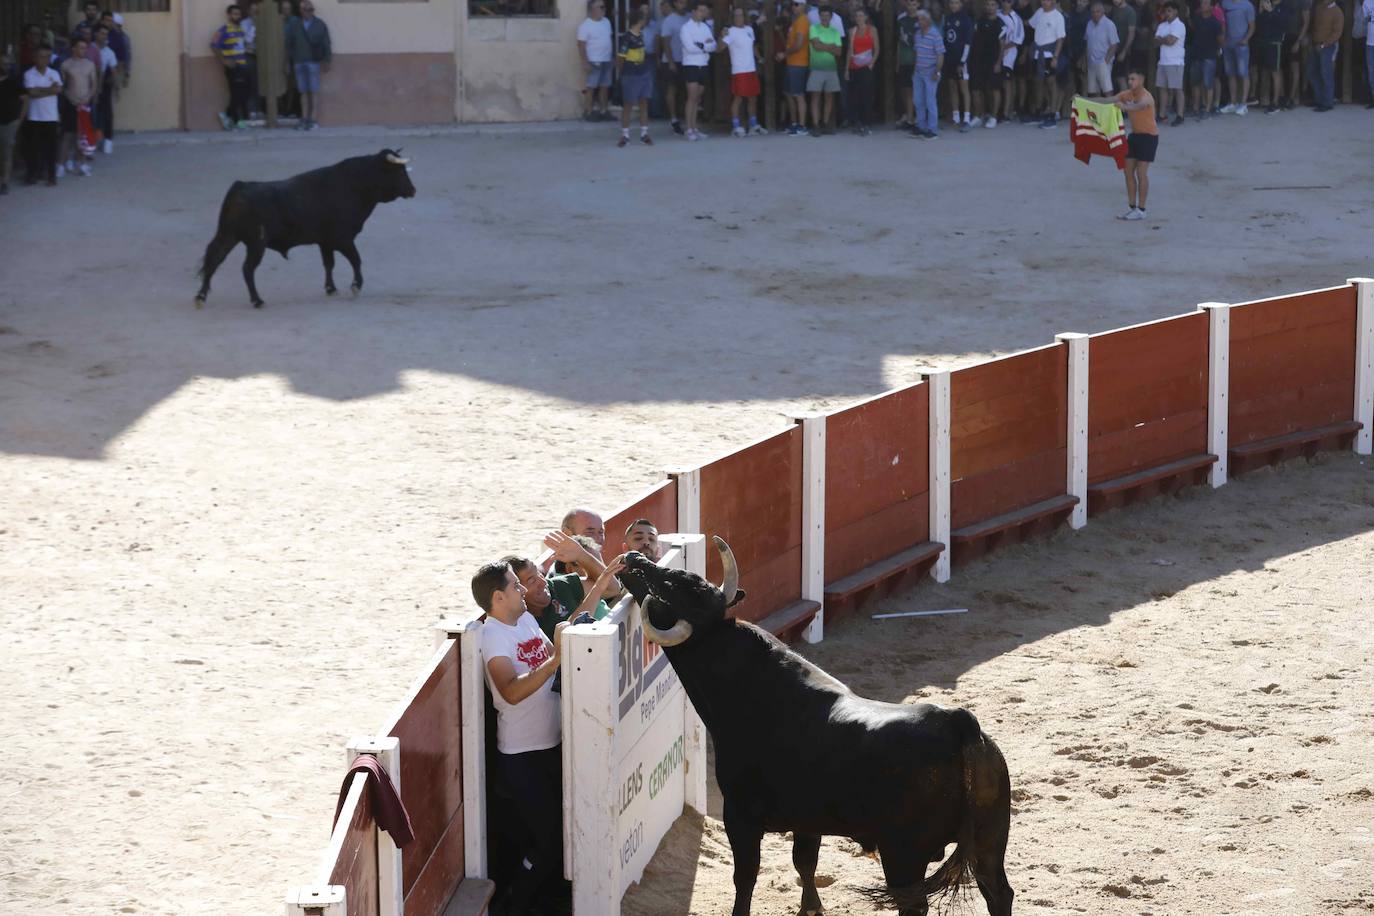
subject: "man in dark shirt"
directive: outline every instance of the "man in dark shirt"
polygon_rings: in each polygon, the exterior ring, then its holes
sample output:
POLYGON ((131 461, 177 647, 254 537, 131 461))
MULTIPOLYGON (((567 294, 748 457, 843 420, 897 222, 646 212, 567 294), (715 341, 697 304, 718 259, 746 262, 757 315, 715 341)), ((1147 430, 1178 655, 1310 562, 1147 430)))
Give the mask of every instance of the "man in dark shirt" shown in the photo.
POLYGON ((1217 63, 1222 41, 1222 24, 1214 15, 1212 0, 1200 0, 1198 8, 1187 27, 1185 42, 1185 51, 1191 86, 1192 106, 1195 116, 1200 119, 1209 118, 1216 111, 1219 99, 1220 86, 1216 79, 1217 63))
POLYGON ((1001 76, 1001 36, 1003 25, 997 14, 998 7, 997 0, 984 0, 981 13, 974 23, 973 36, 970 46, 968 71, 974 116, 971 122, 972 127, 986 126, 990 128, 996 126, 1001 76))
POLYGON ((11 73, 14 60, 7 51, 0 50, 0 195, 7 194, 17 136, 25 107, 26 95, 21 78, 11 73))
POLYGON ((972 127, 968 59, 974 28, 973 18, 963 7, 962 0, 949 0, 948 10, 944 19, 943 36, 946 49, 943 76, 948 89, 953 120, 961 132, 968 132, 972 127))

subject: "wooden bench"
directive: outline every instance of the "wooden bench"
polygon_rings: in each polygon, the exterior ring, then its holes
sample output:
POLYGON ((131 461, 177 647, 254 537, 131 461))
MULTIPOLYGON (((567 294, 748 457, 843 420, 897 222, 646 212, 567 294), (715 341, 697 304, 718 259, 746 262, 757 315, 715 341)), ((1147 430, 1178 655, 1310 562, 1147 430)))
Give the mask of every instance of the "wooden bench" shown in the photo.
POLYGON ((1263 465, 1273 465, 1285 460, 1301 456, 1310 457, 1320 450, 1331 448, 1350 448, 1355 436, 1364 426, 1360 421, 1352 420, 1253 441, 1228 448, 1229 465, 1228 475, 1235 476, 1263 465))
POLYGON ((821 602, 801 600, 786 606, 756 622, 757 626, 769 632, 783 641, 790 643, 800 637, 801 632, 821 609, 821 602))
POLYGON ((1093 484, 1088 485, 1088 507, 1090 516, 1117 506, 1128 505, 1147 496, 1171 492, 1187 485, 1204 483, 1210 466, 1218 460, 1218 456, 1208 453, 1202 453, 1093 484))
POLYGON ((491 880, 478 878, 464 878, 450 899, 443 916, 483 916, 488 913, 488 908, 495 891, 495 885, 491 880))
POLYGON ((918 576, 926 574, 946 546, 937 542, 924 542, 880 561, 827 585, 824 590, 824 602, 827 626, 837 619, 855 611, 864 603, 878 596, 890 594, 918 576))
POLYGON ((1078 496, 1063 494, 953 531, 951 537, 953 550, 952 561, 957 565, 971 561, 1003 544, 1016 543, 1042 531, 1049 531, 1064 521, 1079 502, 1078 496))

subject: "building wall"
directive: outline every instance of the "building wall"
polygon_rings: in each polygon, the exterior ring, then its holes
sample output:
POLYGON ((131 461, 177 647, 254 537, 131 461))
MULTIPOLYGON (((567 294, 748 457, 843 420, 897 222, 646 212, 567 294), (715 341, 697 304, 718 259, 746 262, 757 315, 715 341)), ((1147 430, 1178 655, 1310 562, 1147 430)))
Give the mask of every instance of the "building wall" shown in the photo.
POLYGON ((576 29, 585 16, 585 0, 560 0, 558 18, 527 18, 467 17, 465 3, 460 13, 459 76, 457 119, 469 122, 529 121, 577 117, 581 112, 582 71, 576 41, 576 29))
POLYGON ((182 0, 172 0, 170 13, 124 13, 124 28, 131 38, 133 49, 133 65, 130 85, 119 93, 115 108, 116 133, 122 130, 170 130, 180 128, 181 102, 180 64, 176 50, 181 45, 180 28, 182 0))

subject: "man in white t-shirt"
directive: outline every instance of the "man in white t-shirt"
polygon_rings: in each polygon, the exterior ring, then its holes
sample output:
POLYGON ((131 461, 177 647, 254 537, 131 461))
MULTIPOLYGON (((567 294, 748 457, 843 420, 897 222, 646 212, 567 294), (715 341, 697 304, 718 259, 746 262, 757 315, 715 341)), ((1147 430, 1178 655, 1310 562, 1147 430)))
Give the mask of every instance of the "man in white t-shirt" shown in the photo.
POLYGON ((1159 50, 1159 55, 1156 79, 1158 109, 1160 120, 1168 121, 1171 107, 1174 113, 1173 126, 1184 124, 1184 82, 1186 29, 1175 0, 1167 0, 1163 6, 1163 20, 1156 28, 1155 35, 1159 50))
POLYGON ((586 76, 584 91, 584 118, 589 121, 609 120, 609 92, 613 77, 613 37, 611 25, 605 14, 605 0, 587 0, 588 17, 579 25, 576 36, 586 76))
POLYGON ((45 44, 40 44, 34 54, 34 65, 24 73, 23 83, 28 100, 25 129, 27 152, 26 184, 33 184, 42 178, 50 187, 57 184, 56 175, 59 138, 59 116, 58 97, 63 90, 63 81, 57 70, 51 67, 52 48, 45 44))
POLYGON ((561 662, 561 635, 568 622, 557 623, 551 642, 525 607, 525 590, 508 563, 489 563, 480 568, 471 583, 474 600, 487 616, 479 635, 480 653, 487 682, 497 714, 497 774, 512 797, 533 845, 524 851, 524 874, 515 880, 506 912, 524 914, 534 902, 552 891, 562 872, 562 798, 560 697, 553 690, 553 677, 561 662))
POLYGON ((717 50, 717 42, 708 19, 710 8, 706 0, 698 0, 692 10, 692 17, 678 29, 678 40, 682 48, 682 65, 681 69, 686 86, 686 105, 684 113, 686 139, 692 141, 705 140, 705 135, 697 129, 699 104, 706 84, 711 54, 717 50))
POLYGON ((725 29, 721 41, 728 50, 731 67, 731 102, 732 136, 743 137, 747 134, 761 135, 767 132, 757 121, 757 104, 761 89, 757 74, 756 42, 753 28, 746 24, 745 9, 736 6, 733 11, 733 24, 725 29), (747 132, 740 118, 741 100, 747 104, 748 120, 747 132))
POLYGON ((1039 101, 1043 103, 1043 116, 1040 126, 1048 129, 1056 126, 1059 108, 1059 87, 1057 77, 1064 45, 1067 34, 1065 19, 1054 0, 1041 0, 1041 7, 1030 17, 1029 24, 1033 31, 1033 52, 1035 75, 1039 92, 1039 101))

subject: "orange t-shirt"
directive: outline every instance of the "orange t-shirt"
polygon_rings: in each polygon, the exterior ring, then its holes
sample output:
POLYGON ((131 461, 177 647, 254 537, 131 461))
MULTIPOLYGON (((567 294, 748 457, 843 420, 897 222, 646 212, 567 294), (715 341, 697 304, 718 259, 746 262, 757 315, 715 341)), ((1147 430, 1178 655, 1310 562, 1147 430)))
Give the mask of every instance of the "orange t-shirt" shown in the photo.
POLYGON ((787 54, 785 62, 787 66, 808 67, 809 63, 810 44, 808 38, 811 24, 807 15, 803 13, 794 20, 789 30, 788 37, 788 48, 798 41, 796 36, 800 35, 800 50, 787 54))
POLYGON ((1151 135, 1158 135, 1155 104, 1154 100, 1150 93, 1142 87, 1138 90, 1129 90, 1121 92, 1115 97, 1118 101, 1134 103, 1144 101, 1148 103, 1145 107, 1125 112, 1129 118, 1132 132, 1151 135))

